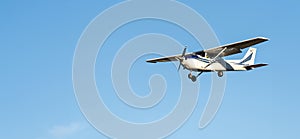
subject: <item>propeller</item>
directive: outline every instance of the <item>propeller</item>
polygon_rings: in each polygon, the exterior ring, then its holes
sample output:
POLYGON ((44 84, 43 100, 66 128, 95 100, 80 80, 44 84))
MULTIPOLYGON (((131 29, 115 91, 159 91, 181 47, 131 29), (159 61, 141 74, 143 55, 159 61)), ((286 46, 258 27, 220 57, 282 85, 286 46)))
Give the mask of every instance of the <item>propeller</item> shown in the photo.
POLYGON ((180 62, 178 68, 178 72, 180 69, 182 65, 183 67, 182 63, 184 59, 186 60, 185 54, 187 49, 187 47, 185 47, 182 54, 180 58, 178 58, 179 62, 180 62))

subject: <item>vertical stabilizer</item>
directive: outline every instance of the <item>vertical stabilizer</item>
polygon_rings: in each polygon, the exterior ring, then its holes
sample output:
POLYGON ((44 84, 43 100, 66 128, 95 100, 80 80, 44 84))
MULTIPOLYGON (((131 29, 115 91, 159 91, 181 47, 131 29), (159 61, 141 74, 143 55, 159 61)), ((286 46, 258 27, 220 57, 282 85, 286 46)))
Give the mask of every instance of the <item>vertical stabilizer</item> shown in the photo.
POLYGON ((249 49, 243 59, 241 59, 240 64, 250 65, 254 65, 255 58, 256 54, 256 48, 249 48, 249 49))

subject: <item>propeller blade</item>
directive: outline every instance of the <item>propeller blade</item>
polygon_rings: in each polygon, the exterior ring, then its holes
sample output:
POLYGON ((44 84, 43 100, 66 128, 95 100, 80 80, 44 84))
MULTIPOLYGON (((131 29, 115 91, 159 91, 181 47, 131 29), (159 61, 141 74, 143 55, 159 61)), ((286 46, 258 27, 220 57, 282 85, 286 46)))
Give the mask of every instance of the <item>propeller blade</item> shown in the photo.
POLYGON ((182 57, 184 57, 187 49, 187 47, 185 47, 182 54, 182 57))
POLYGON ((181 58, 178 58, 179 63, 178 70, 179 71, 182 65, 182 61, 187 58, 185 58, 185 52, 186 54, 187 47, 185 47, 183 51, 182 56, 181 58))
POLYGON ((178 72, 180 69, 182 64, 180 63, 178 67, 178 72))

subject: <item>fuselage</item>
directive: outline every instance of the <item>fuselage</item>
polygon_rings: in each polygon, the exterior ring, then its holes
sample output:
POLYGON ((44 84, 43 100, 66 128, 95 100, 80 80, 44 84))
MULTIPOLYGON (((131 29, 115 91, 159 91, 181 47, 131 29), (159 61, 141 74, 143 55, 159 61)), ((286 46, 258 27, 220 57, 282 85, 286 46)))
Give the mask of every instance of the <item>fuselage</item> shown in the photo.
POLYGON ((233 60, 229 60, 219 59, 215 62, 210 65, 209 65, 209 64, 212 59, 211 59, 204 57, 193 55, 192 57, 188 57, 182 61, 182 65, 187 69, 193 71, 211 72, 212 71, 246 71, 245 64, 242 64, 237 61, 233 60), (210 66, 206 67, 208 65, 210 66))

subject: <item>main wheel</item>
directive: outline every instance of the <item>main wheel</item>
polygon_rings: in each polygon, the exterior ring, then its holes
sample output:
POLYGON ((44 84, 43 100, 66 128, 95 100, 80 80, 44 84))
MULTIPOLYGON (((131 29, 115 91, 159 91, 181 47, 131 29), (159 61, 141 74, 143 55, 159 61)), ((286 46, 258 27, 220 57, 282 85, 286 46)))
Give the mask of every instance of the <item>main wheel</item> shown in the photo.
POLYGON ((191 79, 193 82, 196 82, 197 78, 196 76, 192 76, 191 79))
POLYGON ((218 74, 219 77, 222 77, 223 76, 223 72, 221 71, 219 71, 218 74))
POLYGON ((193 76, 190 72, 188 75, 189 80, 190 78, 191 80, 193 76))

